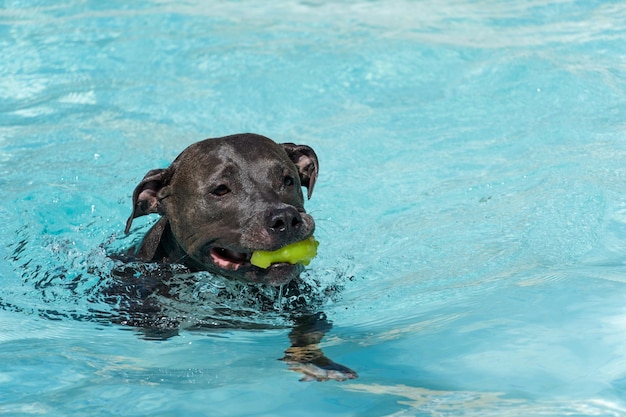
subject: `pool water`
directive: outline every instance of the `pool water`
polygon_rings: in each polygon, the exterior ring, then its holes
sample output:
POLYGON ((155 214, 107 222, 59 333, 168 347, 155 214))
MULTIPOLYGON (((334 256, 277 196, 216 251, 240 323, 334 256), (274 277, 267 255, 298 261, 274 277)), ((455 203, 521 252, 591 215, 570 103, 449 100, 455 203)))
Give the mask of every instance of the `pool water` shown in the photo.
MULTIPOLYGON (((605 1, 404 1, 185 1, 103 2, 87 0, 41 1, 5 1, 0 9, 0 296, 0 415, 117 416, 626 416, 626 3, 605 1), (167 166, 183 148, 199 139, 252 131, 280 141, 310 144, 320 157, 320 177, 307 209, 316 219, 319 254, 303 276, 325 297, 318 305, 334 326, 322 342, 328 357, 357 371, 359 379, 342 382, 304 382, 279 359, 288 345, 289 324, 281 305, 255 311, 255 293, 238 286, 226 301, 215 295, 229 284, 200 273, 175 311, 183 311, 192 325, 211 315, 216 304, 246 316, 243 325, 183 330, 166 340, 153 340, 132 327, 110 323, 116 309, 103 295, 117 262, 107 255, 135 243, 157 218, 138 218, 130 236, 123 234, 133 188, 149 169, 167 166)), ((259 289, 271 301, 274 289, 259 289)))

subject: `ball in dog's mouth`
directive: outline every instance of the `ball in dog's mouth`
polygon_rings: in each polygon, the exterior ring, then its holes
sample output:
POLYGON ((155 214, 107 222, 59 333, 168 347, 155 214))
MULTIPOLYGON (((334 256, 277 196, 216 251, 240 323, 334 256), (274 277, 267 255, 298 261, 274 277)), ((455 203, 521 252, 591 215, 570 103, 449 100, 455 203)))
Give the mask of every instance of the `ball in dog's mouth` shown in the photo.
POLYGON ((279 286, 284 285, 298 276, 303 271, 304 267, 302 264, 279 261, 274 262, 264 268, 253 265, 250 261, 253 255, 253 252, 243 252, 227 248, 216 246, 210 246, 206 252, 205 258, 205 263, 210 263, 221 274, 229 276, 249 282, 266 284, 274 286, 279 286))
POLYGON ((252 252, 241 252, 223 247, 213 246, 209 248, 210 258, 215 265, 223 269, 237 270, 242 267, 252 265, 259 268, 266 269, 275 264, 286 263, 294 265, 297 264, 308 265, 313 258, 317 255, 317 248, 319 243, 312 235, 309 238, 286 245, 276 250, 272 251, 256 250, 252 252))
POLYGON ((274 251, 265 251, 259 250, 253 252, 249 262, 253 265, 265 269, 276 263, 283 263, 308 265, 313 258, 317 255, 317 249, 319 242, 312 236, 306 239, 286 245, 274 251))

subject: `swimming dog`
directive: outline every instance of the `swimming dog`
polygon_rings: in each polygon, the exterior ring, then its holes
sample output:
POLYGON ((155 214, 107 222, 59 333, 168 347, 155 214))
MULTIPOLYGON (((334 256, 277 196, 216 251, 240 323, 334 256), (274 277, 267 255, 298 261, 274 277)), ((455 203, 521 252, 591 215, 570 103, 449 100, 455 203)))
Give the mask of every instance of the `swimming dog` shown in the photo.
MULTIPOLYGON (((316 153, 309 146, 290 143, 279 144, 266 137, 255 134, 245 133, 200 141, 187 147, 168 168, 150 170, 135 188, 132 198, 133 209, 124 229, 128 233, 135 218, 154 213, 161 216, 146 234, 140 244, 130 250, 129 254, 139 261, 180 264, 192 271, 206 271, 248 283, 282 287, 298 277, 303 269, 303 265, 280 262, 263 269, 250 263, 253 251, 274 251, 285 246, 311 237, 315 229, 315 221, 305 210, 303 188, 307 189, 307 198, 311 198, 318 175, 319 165, 316 153)), ((330 379, 341 380, 357 378, 355 371, 327 359, 317 345, 330 326, 322 313, 301 315, 295 318, 295 325, 290 335, 291 346, 285 353, 284 360, 295 370, 304 374, 304 379, 326 380, 330 379)))

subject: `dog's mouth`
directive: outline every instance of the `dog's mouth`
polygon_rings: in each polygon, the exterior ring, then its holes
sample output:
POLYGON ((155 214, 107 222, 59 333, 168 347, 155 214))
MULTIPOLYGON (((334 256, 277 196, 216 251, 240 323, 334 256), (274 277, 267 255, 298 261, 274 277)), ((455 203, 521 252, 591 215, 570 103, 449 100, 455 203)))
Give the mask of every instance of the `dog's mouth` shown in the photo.
POLYGON ((253 253, 245 252, 238 252, 230 249, 219 247, 210 247, 209 252, 213 264, 223 269, 236 271, 242 267, 249 266, 251 267, 250 260, 253 253))
POLYGON ((298 276, 303 270, 303 265, 295 265, 285 262, 272 263, 268 268, 261 268, 250 263, 252 252, 245 252, 223 247, 210 245, 204 251, 204 263, 208 270, 217 268, 217 272, 221 274, 234 277, 248 282, 268 284, 275 286, 282 286, 298 276))

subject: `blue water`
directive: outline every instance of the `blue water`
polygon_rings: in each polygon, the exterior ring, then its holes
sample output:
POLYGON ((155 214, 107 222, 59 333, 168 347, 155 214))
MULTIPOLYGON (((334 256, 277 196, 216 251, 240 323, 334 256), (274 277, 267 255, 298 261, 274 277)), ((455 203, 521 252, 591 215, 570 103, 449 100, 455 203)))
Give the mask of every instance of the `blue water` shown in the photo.
MULTIPOLYGON (((469 0, 379 1, 243 1, 219 2, 154 0, 141 2, 5 1, 0 8, 0 334, 0 415, 118 416, 626 416, 626 3, 605 1, 473 1, 469 0), (133 188, 148 169, 167 166, 185 146, 200 139, 247 131, 314 147, 320 159, 320 177, 306 209, 316 217, 320 252, 305 275, 323 290, 331 288, 321 308, 335 325, 322 343, 327 356, 359 372, 359 380, 306 384, 281 361, 289 331, 279 310, 250 313, 260 329, 185 330, 165 341, 148 340, 136 331, 104 320, 113 309, 100 294, 115 263, 106 254, 134 243, 155 219, 139 219, 131 237, 123 234, 133 188)), ((204 316, 215 283, 201 274, 183 306, 191 322, 204 316)), ((231 308, 245 309, 252 296, 242 293, 231 308)))

